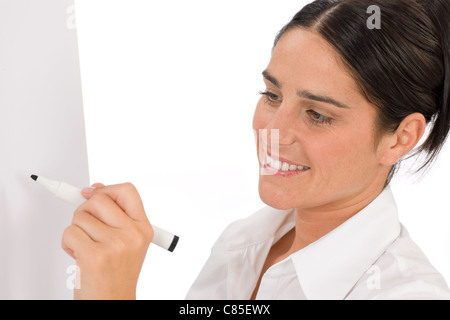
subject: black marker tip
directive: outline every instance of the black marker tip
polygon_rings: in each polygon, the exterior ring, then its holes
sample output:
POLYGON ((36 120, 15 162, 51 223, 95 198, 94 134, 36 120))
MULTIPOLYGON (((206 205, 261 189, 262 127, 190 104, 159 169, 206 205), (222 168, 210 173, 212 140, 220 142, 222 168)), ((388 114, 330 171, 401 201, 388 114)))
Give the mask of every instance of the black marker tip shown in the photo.
POLYGON ((31 175, 31 178, 36 181, 38 177, 39 176, 33 175, 31 175))

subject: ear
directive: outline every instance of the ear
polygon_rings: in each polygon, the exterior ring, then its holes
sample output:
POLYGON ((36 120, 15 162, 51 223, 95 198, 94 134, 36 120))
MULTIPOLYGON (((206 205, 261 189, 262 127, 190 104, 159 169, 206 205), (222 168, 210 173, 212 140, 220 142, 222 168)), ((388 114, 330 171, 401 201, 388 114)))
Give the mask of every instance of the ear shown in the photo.
POLYGON ((423 115, 419 113, 415 113, 406 117, 400 124, 397 130, 393 134, 383 137, 383 146, 380 150, 380 163, 387 166, 392 166, 411 151, 419 142, 425 131, 426 125, 426 121, 423 115))

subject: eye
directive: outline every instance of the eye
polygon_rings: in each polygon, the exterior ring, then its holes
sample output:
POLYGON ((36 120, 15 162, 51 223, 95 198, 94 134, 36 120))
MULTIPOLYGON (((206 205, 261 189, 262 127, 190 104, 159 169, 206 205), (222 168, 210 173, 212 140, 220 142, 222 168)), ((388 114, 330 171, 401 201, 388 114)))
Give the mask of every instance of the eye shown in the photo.
POLYGON ((309 115, 311 120, 314 125, 331 125, 332 123, 332 119, 321 114, 313 110, 307 110, 307 112, 309 115))
POLYGON ((265 100, 270 104, 282 103, 282 98, 275 94, 268 91, 264 92, 260 92, 262 91, 258 92, 263 96, 264 96, 265 100))

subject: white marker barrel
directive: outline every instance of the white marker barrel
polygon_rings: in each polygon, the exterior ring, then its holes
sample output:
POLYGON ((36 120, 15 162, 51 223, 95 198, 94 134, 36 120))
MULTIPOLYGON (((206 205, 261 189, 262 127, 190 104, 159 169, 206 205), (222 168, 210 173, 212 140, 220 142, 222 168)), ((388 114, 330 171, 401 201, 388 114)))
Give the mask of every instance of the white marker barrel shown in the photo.
MULTIPOLYGON (((61 181, 57 181, 53 180, 40 176, 32 175, 31 178, 46 188, 56 196, 61 199, 76 206, 78 206, 87 200, 82 196, 80 189, 61 181)), ((167 231, 156 226, 152 225, 154 232, 154 236, 152 242, 153 243, 171 252, 175 249, 179 239, 179 237, 167 231)))

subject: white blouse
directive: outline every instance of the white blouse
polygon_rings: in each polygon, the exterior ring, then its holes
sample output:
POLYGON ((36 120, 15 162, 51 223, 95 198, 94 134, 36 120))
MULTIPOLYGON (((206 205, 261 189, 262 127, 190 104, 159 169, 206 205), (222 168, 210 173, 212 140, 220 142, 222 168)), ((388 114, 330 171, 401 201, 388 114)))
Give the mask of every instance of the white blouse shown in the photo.
MULTIPOLYGON (((272 266, 264 273, 256 299, 442 299, 450 299, 450 291, 442 275, 436 271, 399 221, 396 204, 389 186, 374 201, 354 216, 315 242, 291 255, 284 260, 272 266)), ((295 226, 295 217, 294 210, 279 210, 269 207, 265 207, 246 219, 237 221, 228 226, 216 242, 209 258, 187 295, 186 299, 249 299, 253 292, 269 250, 279 239, 295 226)))

